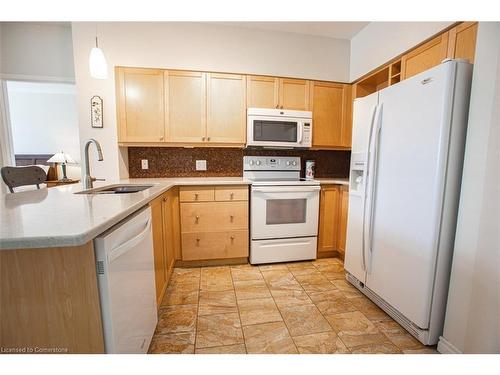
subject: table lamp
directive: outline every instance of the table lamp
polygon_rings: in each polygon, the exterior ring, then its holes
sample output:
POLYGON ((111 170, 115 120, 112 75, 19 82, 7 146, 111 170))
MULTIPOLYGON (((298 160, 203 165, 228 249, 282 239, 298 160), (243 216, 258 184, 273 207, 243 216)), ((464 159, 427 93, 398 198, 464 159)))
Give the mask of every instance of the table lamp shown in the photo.
POLYGON ((68 154, 67 154, 62 151, 60 151, 52 156, 47 162, 51 163, 55 163, 57 168, 57 164, 61 164, 62 168, 63 176, 64 177, 58 181, 68 181, 71 180, 67 178, 66 171, 66 164, 71 163, 69 164, 76 163, 72 157, 68 154))

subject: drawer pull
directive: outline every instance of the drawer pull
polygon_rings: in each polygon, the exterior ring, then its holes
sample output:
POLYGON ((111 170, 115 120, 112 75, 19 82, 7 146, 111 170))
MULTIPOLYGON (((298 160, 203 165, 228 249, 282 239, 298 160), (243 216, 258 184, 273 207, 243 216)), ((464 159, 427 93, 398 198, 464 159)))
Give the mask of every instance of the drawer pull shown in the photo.
POLYGON ((233 222, 234 220, 234 215, 230 215, 230 221, 233 222))
POLYGON ((199 246, 200 240, 198 237, 196 240, 196 245, 199 246))
POLYGON ((196 192, 195 194, 195 200, 198 200, 198 196, 199 196, 196 192))
POLYGON ((200 216, 196 215, 195 220, 196 224, 200 223, 199 222, 199 217, 200 216))
POLYGON ((232 191, 230 194, 230 198, 232 201, 234 197, 234 193, 232 191))

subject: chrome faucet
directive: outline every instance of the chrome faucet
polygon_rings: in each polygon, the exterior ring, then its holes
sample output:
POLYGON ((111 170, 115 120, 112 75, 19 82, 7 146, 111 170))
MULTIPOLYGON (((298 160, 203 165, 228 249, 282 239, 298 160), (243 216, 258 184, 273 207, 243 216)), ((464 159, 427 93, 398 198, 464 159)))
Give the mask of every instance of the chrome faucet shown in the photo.
POLYGON ((89 152, 89 148, 92 143, 94 143, 96 147, 98 155, 98 162, 103 160, 102 150, 100 145, 98 141, 94 139, 89 139, 85 144, 84 152, 85 158, 85 173, 83 183, 83 187, 85 190, 88 189, 93 188, 93 181, 99 180, 100 181, 104 181, 104 179, 98 179, 91 177, 90 173, 89 152))

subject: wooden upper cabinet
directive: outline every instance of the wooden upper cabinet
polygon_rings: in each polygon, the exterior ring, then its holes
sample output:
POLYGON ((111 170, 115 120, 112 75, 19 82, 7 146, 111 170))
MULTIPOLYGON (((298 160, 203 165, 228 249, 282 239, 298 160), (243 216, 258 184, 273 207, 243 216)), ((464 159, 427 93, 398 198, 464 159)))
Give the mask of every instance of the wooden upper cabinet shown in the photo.
POLYGON ((353 107, 354 93, 353 86, 345 84, 343 92, 343 116, 341 132, 341 147, 351 148, 352 144, 352 129, 353 111, 353 107))
POLYGON ((207 73, 207 141, 217 143, 227 143, 244 144, 246 141, 246 76, 242 75, 207 73))
POLYGON ((166 132, 166 138, 168 142, 191 143, 196 143, 205 141, 206 135, 206 73, 183 71, 164 71, 165 80, 166 132))
POLYGON ((338 250, 339 221, 340 195, 340 188, 336 185, 326 185, 321 186, 320 207, 319 219, 318 242, 318 253, 336 251, 338 250))
POLYGON ((448 49, 448 32, 445 32, 403 56, 402 59, 401 70, 402 78, 406 79, 440 64, 447 57, 448 49))
POLYGON ((158 69, 124 68, 116 67, 117 83, 117 105, 119 121, 119 129, 118 136, 120 142, 162 142, 164 138, 164 92, 163 71, 158 69))
POLYGON ((470 63, 474 63, 474 59, 476 43, 478 23, 476 22, 464 22, 449 30, 448 57, 453 58, 460 58, 467 59, 470 63))
POLYGON ((313 137, 312 146, 318 148, 351 147, 352 119, 352 89, 350 85, 325 82, 311 82, 311 107, 313 114, 313 137))
POLYGON ((260 108, 278 108, 294 110, 309 110, 309 95, 310 97, 309 81, 300 79, 282 78, 262 76, 247 76, 247 107, 260 108))
POLYGON ((309 86, 310 82, 306 80, 281 78, 279 80, 279 107, 283 109, 298 110, 309 110, 309 99, 310 91, 309 86))
POLYGON ((279 79, 275 77, 259 76, 247 76, 247 107, 258 108, 278 108, 278 103, 279 79))
POLYGON ((341 129, 343 113, 343 85, 339 84, 324 82, 312 82, 312 89, 313 130, 312 147, 332 147, 339 146, 341 142, 341 129))

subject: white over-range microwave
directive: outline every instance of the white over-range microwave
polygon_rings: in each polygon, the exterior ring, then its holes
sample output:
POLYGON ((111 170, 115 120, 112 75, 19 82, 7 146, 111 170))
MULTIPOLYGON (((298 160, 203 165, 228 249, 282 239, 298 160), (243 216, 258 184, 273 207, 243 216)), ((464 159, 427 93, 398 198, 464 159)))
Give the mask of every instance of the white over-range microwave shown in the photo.
POLYGON ((254 108, 248 108, 247 113, 247 146, 258 146, 270 148, 307 148, 311 147, 312 137, 312 112, 308 111, 303 111, 276 109, 254 108))

